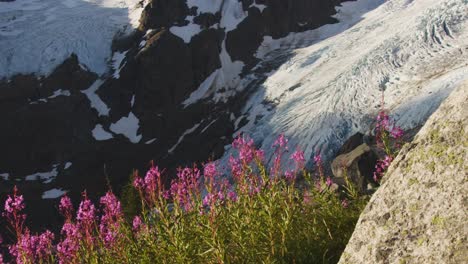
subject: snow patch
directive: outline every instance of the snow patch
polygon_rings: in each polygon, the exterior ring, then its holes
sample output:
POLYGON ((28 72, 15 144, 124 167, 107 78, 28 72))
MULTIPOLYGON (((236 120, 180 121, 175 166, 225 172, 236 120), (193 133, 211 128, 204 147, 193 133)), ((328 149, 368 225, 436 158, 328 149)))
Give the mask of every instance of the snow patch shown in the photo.
POLYGON ((185 19, 188 19, 190 23, 185 26, 180 27, 178 26, 174 26, 170 28, 170 32, 184 40, 184 42, 188 44, 191 41, 192 37, 196 35, 201 32, 202 29, 201 29, 200 25, 194 23, 193 21, 194 17, 193 16, 189 16, 185 19))
POLYGON ((110 110, 107 106, 96 93, 96 92, 99 88, 104 82, 102 79, 98 79, 87 89, 82 91, 88 98, 91 104, 91 107, 97 110, 98 114, 101 116, 108 116, 110 110))
POLYGON ((154 138, 153 139, 146 141, 145 144, 150 144, 157 140, 158 139, 154 138))
POLYGON ((237 25, 243 21, 248 15, 248 13, 243 10, 242 3, 237 0, 225 0, 224 2, 223 0, 222 13, 222 17, 220 23, 220 27, 225 28, 226 33, 233 30, 237 28, 237 25))
POLYGON ((8 181, 9 179, 9 175, 10 177, 9 173, 0 173, 0 178, 4 180, 4 181, 8 181))
POLYGON ((110 129, 112 131, 117 134, 121 134, 128 138, 132 143, 137 143, 141 140, 142 136, 138 134, 139 125, 139 121, 137 117, 136 117, 131 111, 127 117, 122 117, 120 120, 115 123, 111 124, 110 129))
POLYGON ((58 170, 57 169, 58 165, 53 165, 53 167, 51 171, 47 172, 41 172, 35 173, 31 175, 26 176, 25 179, 27 181, 33 181, 40 180, 44 182, 42 183, 50 183, 56 178, 58 174, 58 170))
POLYGON ((100 141, 112 139, 113 137, 113 135, 112 134, 108 132, 103 129, 102 125, 98 124, 97 124, 95 128, 92 131, 93 136, 96 140, 100 141))
POLYGON ((65 171, 66 170, 72 166, 72 162, 66 162, 64 166, 65 171))
POLYGON ((200 125, 200 123, 196 123, 192 128, 186 130, 179 138, 177 143, 167 151, 169 152, 167 153, 172 154, 177 147, 183 140, 185 136, 194 132, 200 125))
POLYGON ((125 57, 128 52, 129 51, 124 51, 126 52, 115 52, 112 58, 112 69, 114 70, 113 77, 113 78, 118 79, 120 78, 120 71, 124 66, 126 64, 122 65, 122 61, 126 58, 125 57))
POLYGON ((60 197, 61 197, 67 193, 68 192, 61 189, 54 188, 54 189, 49 190, 44 192, 42 195, 42 199, 56 199, 60 197))
MULTIPOLYGON (((197 12, 200 13, 210 13, 214 14, 219 11, 223 1, 215 0, 187 0, 187 4, 188 8, 197 7, 197 12)), ((229 0, 227 1, 231 1, 233 0, 229 0)))
POLYGON ((268 6, 261 4, 254 3, 249 7, 255 7, 259 9, 261 13, 262 11, 263 13, 263 10, 268 6))
POLYGON ((200 84, 199 88, 193 92, 191 94, 188 99, 186 99, 183 103, 184 107, 186 107, 191 104, 192 104, 205 97, 210 89, 211 88, 212 88, 215 82, 216 78, 219 74, 221 69, 217 69, 219 70, 216 70, 209 76, 206 79, 202 84, 200 84))
POLYGON ((66 90, 59 89, 59 90, 54 91, 53 95, 47 98, 50 99, 55 98, 59 96, 69 96, 71 95, 70 91, 66 90))

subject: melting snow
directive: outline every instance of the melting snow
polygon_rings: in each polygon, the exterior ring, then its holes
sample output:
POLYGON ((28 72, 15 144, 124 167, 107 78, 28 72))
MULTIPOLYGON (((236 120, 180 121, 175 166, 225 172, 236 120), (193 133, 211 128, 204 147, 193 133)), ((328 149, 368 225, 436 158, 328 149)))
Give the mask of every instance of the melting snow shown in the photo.
POLYGON ((64 168, 65 170, 71 167, 72 165, 72 163, 70 162, 66 162, 64 166, 64 168))
POLYGON ((102 125, 98 124, 97 124, 95 128, 92 131, 93 136, 96 140, 100 141, 112 139, 113 137, 113 135, 112 134, 108 132, 103 129, 102 125))
POLYGON ((42 195, 42 199, 56 199, 66 194, 68 192, 61 189, 60 189, 55 188, 44 192, 42 195))
POLYGON ((9 173, 0 173, 0 179, 1 177, 4 181, 8 181, 9 179, 9 173))
POLYGON ((145 144, 150 144, 157 140, 158 139, 154 138, 153 139, 146 141, 145 144))
MULTIPOLYGON (((217 0, 187 0, 187 4, 188 8, 197 7, 197 12, 200 13, 210 13, 214 14, 219 11, 223 1, 217 0)), ((229 1, 233 1, 231 0, 226 0, 229 1)))
POLYGON ((218 70, 214 71, 199 87, 198 89, 191 93, 191 94, 188 99, 186 99, 183 103, 185 107, 186 107, 191 104, 192 104, 201 99, 206 95, 209 90, 213 85, 216 79, 220 72, 219 68, 218 70))
POLYGON ((193 16, 189 16, 185 19, 188 19, 190 23, 185 26, 180 27, 176 26, 171 27, 170 30, 171 33, 183 39, 185 43, 190 43, 192 37, 196 35, 201 32, 202 29, 201 29, 200 25, 194 23, 193 21, 194 17, 193 16))
POLYGON ((113 77, 116 79, 120 78, 120 71, 124 66, 126 64, 122 65, 122 61, 124 60, 126 55, 128 51, 124 51, 126 52, 116 52, 113 54, 112 61, 112 68, 114 71, 113 77))
POLYGON ((139 125, 139 121, 137 117, 136 117, 131 111, 127 117, 122 117, 120 120, 115 123, 111 124, 110 129, 112 131, 117 134, 121 134, 128 138, 132 143, 137 143, 141 140, 142 136, 138 134, 139 125))
POLYGON ((42 180, 44 184, 45 183, 50 183, 55 179, 58 174, 57 167, 59 165, 53 165, 53 169, 51 171, 47 172, 39 172, 25 177, 26 182, 27 181, 31 181, 42 180))
POLYGON ((168 151, 169 154, 172 154, 177 147, 183 140, 185 136, 194 132, 200 125, 200 123, 196 123, 192 128, 186 130, 179 138, 177 143, 170 149, 168 151))
POLYGON ((66 90, 59 89, 54 92, 52 96, 48 97, 48 99, 50 99, 60 96, 69 96, 71 95, 70 91, 66 90))
POLYGON ((262 11, 263 13, 263 10, 267 7, 266 5, 253 3, 251 6, 251 7, 255 7, 259 9, 261 13, 262 11))
POLYGON ((110 110, 107 106, 96 93, 96 92, 100 86, 105 82, 101 79, 97 79, 88 89, 82 91, 88 98, 90 100, 91 106, 92 108, 96 109, 100 116, 108 116, 110 110))

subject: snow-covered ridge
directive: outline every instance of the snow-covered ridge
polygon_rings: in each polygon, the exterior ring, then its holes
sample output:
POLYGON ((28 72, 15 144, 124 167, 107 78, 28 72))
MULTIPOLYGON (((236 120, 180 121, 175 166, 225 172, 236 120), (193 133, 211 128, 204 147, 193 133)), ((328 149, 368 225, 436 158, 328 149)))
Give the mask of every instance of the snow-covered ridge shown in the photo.
MULTIPOLYGON (((340 23, 326 26, 307 32, 291 34, 284 39, 276 40, 267 37, 256 55, 266 61, 273 61, 279 56, 290 53, 291 57, 277 70, 273 71, 254 95, 248 101, 240 118, 247 118, 248 123, 237 132, 251 135, 260 147, 269 150, 277 134, 284 133, 290 140, 290 149, 301 146, 309 157, 318 151, 327 158, 349 137, 356 132, 368 132, 381 100, 384 89, 386 108, 390 109, 404 128, 410 128, 423 123, 453 88, 468 77, 468 2, 464 0, 377 0, 360 0, 344 3, 336 16, 340 23), (273 102, 273 106, 264 102, 273 102)), ((245 88, 245 81, 237 90, 245 88)), ((229 150, 224 159, 230 155, 229 150)))
POLYGON ((12 2, 0 2, 0 55, 0 78, 20 73, 35 73, 39 75, 47 75, 73 53, 77 54, 80 62, 87 66, 90 70, 99 74, 105 73, 108 69, 107 62, 111 54, 111 43, 113 38, 118 31, 129 32, 138 26, 138 21, 143 8, 139 4, 140 0, 66 0, 62 1, 52 0, 19 0, 12 2))

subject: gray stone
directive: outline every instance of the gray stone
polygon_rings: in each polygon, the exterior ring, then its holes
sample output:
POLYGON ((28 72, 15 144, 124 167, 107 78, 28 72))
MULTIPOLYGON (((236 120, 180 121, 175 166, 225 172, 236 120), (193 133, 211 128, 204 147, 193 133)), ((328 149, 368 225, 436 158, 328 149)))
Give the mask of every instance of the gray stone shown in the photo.
POLYGON ((456 89, 431 117, 417 135, 413 142, 405 145, 383 179, 383 183, 373 196, 359 219, 355 230, 341 258, 339 263, 462 263, 468 263, 468 245, 467 241, 468 231, 467 213, 468 167, 468 81, 456 89))

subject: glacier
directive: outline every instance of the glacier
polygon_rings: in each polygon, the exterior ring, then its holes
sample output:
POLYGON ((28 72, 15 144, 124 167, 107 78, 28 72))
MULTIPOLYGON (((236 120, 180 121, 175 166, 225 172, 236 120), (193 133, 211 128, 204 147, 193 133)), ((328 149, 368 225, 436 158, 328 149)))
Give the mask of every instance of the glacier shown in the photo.
MULTIPOLYGON (((360 0, 356 2, 344 2, 335 17, 341 22, 301 33, 292 33, 281 39, 265 38, 256 55, 263 60, 263 64, 283 60, 279 68, 267 73, 266 79, 247 101, 238 120, 245 119, 247 124, 239 128, 234 136, 243 133, 253 138, 257 146, 267 150, 266 157, 268 161, 272 158, 271 146, 278 135, 282 133, 289 138, 289 149, 302 148, 308 158, 320 153, 325 159, 331 158, 344 141, 357 132, 369 133, 375 117, 381 106, 381 97, 385 97, 385 107, 403 128, 410 129, 422 124, 455 87, 468 77, 468 0, 360 0), (288 58, 284 59, 285 54, 290 54, 288 58)), ((235 89, 242 92, 253 79, 259 78, 253 73, 244 79, 235 89)), ((230 146, 226 146, 227 151, 221 161, 225 162, 232 153, 230 146)))
POLYGON ((12 2, 0 2, 0 48, 1 52, 0 61, 0 78, 7 77, 17 74, 33 73, 37 75, 47 75, 73 53, 77 54, 80 61, 92 71, 101 75, 108 71, 108 60, 111 55, 111 47, 112 41, 117 33, 124 34, 130 34, 138 25, 143 6, 139 0, 20 0, 12 2))

